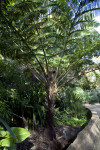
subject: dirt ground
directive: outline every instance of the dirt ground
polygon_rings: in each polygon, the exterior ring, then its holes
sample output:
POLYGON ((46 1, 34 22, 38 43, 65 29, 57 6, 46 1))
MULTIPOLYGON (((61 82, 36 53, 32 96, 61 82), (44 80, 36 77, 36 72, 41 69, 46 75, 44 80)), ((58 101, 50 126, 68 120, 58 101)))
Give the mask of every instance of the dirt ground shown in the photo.
POLYGON ((66 150, 67 148, 73 141, 76 137, 78 133, 79 133, 81 129, 80 127, 76 127, 70 126, 61 125, 57 127, 56 128, 56 133, 57 139, 53 141, 50 141, 44 137, 43 133, 44 129, 42 128, 41 128, 36 131, 30 131, 31 133, 30 137, 29 137, 24 141, 22 143, 18 143, 17 146, 16 144, 17 150, 66 150))

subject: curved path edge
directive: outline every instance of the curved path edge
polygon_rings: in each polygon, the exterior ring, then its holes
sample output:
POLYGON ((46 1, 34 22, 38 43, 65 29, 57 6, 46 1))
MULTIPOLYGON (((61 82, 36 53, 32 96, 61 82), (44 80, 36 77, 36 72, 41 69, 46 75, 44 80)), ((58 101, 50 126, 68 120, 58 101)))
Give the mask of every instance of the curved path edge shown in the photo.
POLYGON ((68 150, 100 150, 100 104, 93 105, 87 104, 83 105, 90 110, 92 114, 92 116, 87 126, 81 131, 79 133, 77 136, 77 137, 74 141, 67 149, 68 150))

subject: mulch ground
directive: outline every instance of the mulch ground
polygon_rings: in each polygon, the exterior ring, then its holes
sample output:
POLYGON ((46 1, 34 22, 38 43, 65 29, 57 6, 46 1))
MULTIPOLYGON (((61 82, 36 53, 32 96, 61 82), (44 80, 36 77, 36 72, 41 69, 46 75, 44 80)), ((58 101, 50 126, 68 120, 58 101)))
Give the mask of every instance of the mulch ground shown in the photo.
POLYGON ((16 144, 17 150, 66 150, 68 147, 74 140, 77 136, 77 135, 80 131, 81 129, 80 127, 76 127, 70 126, 61 125, 57 127, 56 128, 56 135, 57 139, 53 141, 49 141, 49 140, 45 138, 43 134, 44 130, 45 129, 41 128, 36 131, 30 131, 31 133, 30 137, 29 137, 24 141, 22 143, 18 143, 17 146, 16 144))

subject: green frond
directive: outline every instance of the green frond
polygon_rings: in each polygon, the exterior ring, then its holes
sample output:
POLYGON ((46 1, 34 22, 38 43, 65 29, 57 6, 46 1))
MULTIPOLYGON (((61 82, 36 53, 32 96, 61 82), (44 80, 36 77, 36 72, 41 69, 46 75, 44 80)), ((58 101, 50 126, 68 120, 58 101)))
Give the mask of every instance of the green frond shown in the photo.
POLYGON ((81 30, 76 30, 71 32, 70 35, 77 33, 79 33, 80 31, 80 33, 84 31, 84 30, 79 29, 81 30))
POLYGON ((47 69, 53 67, 52 61, 54 60, 54 64, 59 66, 60 61, 64 64, 63 60, 63 56, 66 55, 66 59, 71 66, 75 60, 84 56, 89 55, 89 49, 92 53, 94 50, 99 48, 99 44, 97 42, 94 46, 93 40, 100 37, 96 34, 94 35, 94 31, 90 32, 89 28, 97 26, 98 24, 91 20, 94 18, 93 12, 100 10, 100 6, 98 6, 96 1, 94 7, 93 5, 94 1, 90 0, 57 0, 53 1, 37 0, 15 0, 13 1, 9 1, 6 5, 3 2, 0 17, 0 33, 1 31, 0 39, 1 37, 0 46, 0 52, 5 55, 17 59, 21 59, 26 60, 28 59, 33 60, 35 65, 41 68, 43 75, 40 75, 39 72, 32 68, 34 76, 36 76, 39 81, 47 82, 45 81, 47 69), (61 60, 56 61, 56 57, 59 57, 61 60))
POLYGON ((32 30, 32 29, 36 30, 38 27, 38 29, 45 23, 43 22, 39 22, 35 24, 34 24, 28 28, 25 32, 28 32, 32 30))
MULTIPOLYGON (((42 4, 42 0, 41 1, 39 0, 26 0, 28 1, 19 0, 19 3, 18 0, 15 0, 14 3, 15 3, 14 6, 10 6, 8 13, 12 13, 13 10, 14 12, 16 8, 23 9, 21 10, 26 10, 27 8, 32 8, 32 7, 36 8, 37 6, 42 4)), ((30 9, 28 9, 28 10, 29 10, 30 9)))
POLYGON ((95 10, 100 10, 100 6, 99 8, 96 8, 85 10, 81 12, 76 15, 75 20, 79 17, 90 12, 97 11, 95 10))

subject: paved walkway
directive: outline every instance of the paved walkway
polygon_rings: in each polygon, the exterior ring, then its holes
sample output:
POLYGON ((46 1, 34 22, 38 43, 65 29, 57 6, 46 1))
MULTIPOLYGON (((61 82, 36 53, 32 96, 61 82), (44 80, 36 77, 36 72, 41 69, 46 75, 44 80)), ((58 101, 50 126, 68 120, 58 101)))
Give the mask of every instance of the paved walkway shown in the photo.
POLYGON ((85 107, 91 110, 92 114, 91 120, 90 121, 86 127, 80 132, 75 140, 69 147, 67 150, 100 150, 100 104, 93 105, 87 104, 85 104, 85 107))
POLYGON ((97 113, 100 118, 100 104, 91 105, 89 104, 85 104, 85 106, 91 110, 93 112, 97 112, 97 113))

